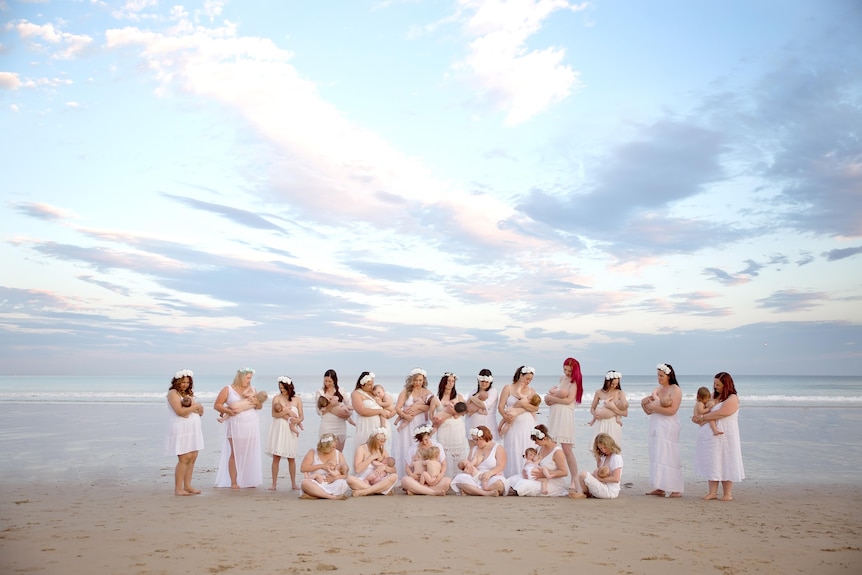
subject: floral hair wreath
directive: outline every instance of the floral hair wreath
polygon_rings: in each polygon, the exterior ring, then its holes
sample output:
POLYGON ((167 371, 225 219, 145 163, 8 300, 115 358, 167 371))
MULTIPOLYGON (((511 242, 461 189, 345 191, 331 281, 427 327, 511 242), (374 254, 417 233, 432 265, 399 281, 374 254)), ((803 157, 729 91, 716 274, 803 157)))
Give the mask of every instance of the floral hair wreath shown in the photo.
POLYGON ((187 369, 184 369, 179 371, 174 375, 174 379, 180 379, 184 377, 193 377, 193 373, 192 371, 187 369))
POLYGON ((670 375, 671 371, 671 368, 667 365, 663 363, 659 363, 656 368, 656 369, 661 371, 667 375, 670 375))
POLYGON ((544 439, 546 435, 545 434, 542 430, 533 428, 531 431, 529 436, 534 437, 538 439, 544 439))
POLYGON ((422 375, 422 376, 427 378, 427 374, 425 370, 420 368, 414 368, 409 372, 408 377, 412 377, 416 375, 422 375))
POLYGON ((455 377, 456 381, 457 379, 457 374, 456 374, 453 372, 448 372, 448 371, 443 373, 443 376, 448 378, 449 377, 455 377))
POLYGON ((279 383, 287 385, 291 385, 293 383, 291 378, 287 376, 280 376, 277 381, 279 383))
POLYGON ((621 373, 614 370, 609 370, 606 374, 604 379, 607 381, 610 380, 619 379, 623 378, 621 373))
POLYGON ((483 436, 483 430, 476 428, 471 428, 469 432, 470 436, 476 438, 482 438, 483 436))
POLYGON ((535 368, 534 368, 530 366, 525 366, 521 368, 520 373, 525 375, 526 374, 531 373, 535 375, 535 368))
POLYGON ((414 431, 414 435, 417 435, 425 433, 431 434, 433 431, 433 424, 427 423, 422 425, 415 428, 414 431))
POLYGON ((359 381, 360 385, 364 385, 370 381, 372 381, 375 379, 375 375, 373 372, 369 372, 368 374, 362 377, 359 381))
POLYGON ((335 437, 332 433, 327 433, 320 437, 319 442, 322 444, 334 443, 335 441, 335 437))
POLYGON ((389 436, 389 432, 388 428, 384 427, 379 427, 372 430, 372 434, 376 436, 377 435, 382 434, 386 437, 388 438, 389 436))
POLYGON ((482 382, 494 383, 493 382, 493 376, 480 375, 478 376, 477 377, 477 381, 482 382))
POLYGON ((254 374, 255 370, 251 368, 247 367, 243 367, 238 370, 238 373, 245 374, 249 374, 247 373, 254 374))

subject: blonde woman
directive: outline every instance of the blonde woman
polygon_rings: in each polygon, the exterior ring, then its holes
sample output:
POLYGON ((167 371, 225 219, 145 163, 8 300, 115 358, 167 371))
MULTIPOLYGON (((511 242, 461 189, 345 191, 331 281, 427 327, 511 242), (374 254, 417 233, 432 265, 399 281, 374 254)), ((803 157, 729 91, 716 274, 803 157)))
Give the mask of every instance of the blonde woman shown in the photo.
POLYGON ((306 475, 300 485, 302 493, 300 499, 347 499, 348 485, 346 479, 348 472, 348 467, 341 452, 336 447, 336 438, 334 434, 328 433, 321 436, 316 447, 308 451, 301 464, 301 471, 306 475))

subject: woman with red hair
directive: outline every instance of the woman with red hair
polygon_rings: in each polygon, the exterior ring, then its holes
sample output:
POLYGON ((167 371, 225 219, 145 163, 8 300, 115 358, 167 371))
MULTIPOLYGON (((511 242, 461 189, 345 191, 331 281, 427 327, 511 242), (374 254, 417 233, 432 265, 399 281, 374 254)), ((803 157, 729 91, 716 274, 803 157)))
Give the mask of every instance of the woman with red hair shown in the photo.
POLYGON ((578 481, 578 468, 573 449, 575 441, 575 425, 574 412, 576 405, 581 403, 583 390, 581 367, 578 361, 573 358, 567 358, 563 363, 564 375, 560 376, 559 385, 552 388, 545 397, 545 402, 549 407, 549 419, 548 423, 549 435, 561 446, 570 474, 570 490, 580 493, 581 487, 578 481))
POLYGON ((738 424, 739 401, 733 378, 726 372, 720 372, 714 376, 714 405, 709 413, 693 416, 692 421, 700 426, 696 444, 695 472, 708 481, 709 493, 702 498, 706 500, 718 499, 718 484, 722 485, 722 501, 731 501, 733 483, 744 479, 744 473, 738 424), (715 436, 709 426, 709 421, 716 421, 720 434, 715 436))

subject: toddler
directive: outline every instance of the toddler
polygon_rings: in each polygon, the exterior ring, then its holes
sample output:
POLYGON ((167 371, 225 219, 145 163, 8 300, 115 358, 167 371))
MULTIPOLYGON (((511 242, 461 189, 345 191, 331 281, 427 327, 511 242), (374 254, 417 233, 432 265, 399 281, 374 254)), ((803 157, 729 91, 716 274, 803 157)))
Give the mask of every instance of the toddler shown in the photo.
MULTIPOLYGON (((249 397, 255 397, 258 404, 263 405, 269 397, 266 391, 261 391, 256 394, 257 395, 253 394, 249 397)), ((217 420, 220 424, 227 420, 231 416, 223 412, 217 420)))
MULTIPOLYGON (((503 420, 498 426, 498 436, 501 437, 504 435, 509 428, 511 424, 503 420)), ((541 405, 542 399, 539 395, 534 393, 530 399, 530 405, 537 406, 541 405)))
POLYGON ((418 449, 413 464, 413 472, 420 475, 419 484, 431 487, 436 486, 442 478, 442 465, 439 460, 440 450, 437 446, 431 446, 418 449))
MULTIPOLYGON (((522 476, 526 479, 535 479, 532 474, 533 470, 538 469, 544 473, 543 469, 539 463, 537 450, 532 447, 528 447, 525 451, 523 456, 525 460, 522 470, 522 476)), ((547 487, 548 479, 544 477, 537 480, 541 482, 541 492, 544 496, 548 494, 548 489, 547 487)))
MULTIPOLYGON (((697 391, 697 400, 694 407, 694 416, 701 416, 709 413, 715 404, 712 398, 712 395, 707 387, 700 387, 697 391)), ((725 432, 719 431, 716 420, 712 420, 708 422, 712 431, 713 435, 721 435, 725 432)))

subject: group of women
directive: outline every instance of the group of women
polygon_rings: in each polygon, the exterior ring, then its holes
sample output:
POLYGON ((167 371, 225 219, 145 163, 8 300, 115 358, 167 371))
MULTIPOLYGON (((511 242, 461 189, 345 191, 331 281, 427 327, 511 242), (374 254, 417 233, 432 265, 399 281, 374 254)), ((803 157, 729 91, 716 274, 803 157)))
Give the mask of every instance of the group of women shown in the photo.
MULTIPOLYGON (((394 403, 376 384, 374 372, 362 372, 349 396, 340 391, 336 372, 328 369, 315 399, 320 418, 319 441, 301 460, 302 481, 296 482, 297 435, 303 420, 302 404, 289 377, 279 377, 279 395, 272 399, 272 424, 265 451, 272 456, 272 489, 276 488, 280 458, 288 458, 292 488, 301 490, 303 498, 341 499, 352 495, 393 494, 397 484, 409 495, 444 495, 451 491, 466 495, 566 496, 611 498, 618 496, 622 470, 621 443, 621 418, 628 416, 628 404, 618 371, 607 372, 603 387, 594 394, 590 410, 596 432, 591 449, 597 461, 593 471, 579 473, 573 448, 575 440, 574 407, 582 401, 583 388, 580 364, 573 358, 566 358, 559 383, 541 399, 532 387, 535 369, 520 365, 509 382, 497 392, 491 370, 483 369, 478 374, 476 388, 467 397, 457 391, 455 373, 444 373, 434 394, 428 387, 427 373, 418 367, 410 372, 394 403), (357 444, 351 466, 343 455, 348 423, 355 424, 357 444), (536 424, 536 413, 542 400, 549 408, 548 425, 536 424)), ((215 485, 235 489, 263 484, 258 410, 264 405, 252 385, 253 369, 238 370, 233 382, 220 391, 214 405, 225 425, 224 443, 215 485)), ((738 399, 732 377, 723 371, 714 377, 714 407, 707 413, 691 417, 699 427, 695 471, 710 483, 706 499, 717 499, 719 483, 723 487, 722 500, 732 500, 732 485, 744 478, 737 421, 738 399), (722 433, 714 434, 708 422, 715 421, 722 433)), ((672 365, 657 365, 657 390, 640 403, 649 418, 650 495, 680 497, 684 489, 679 449, 680 427, 678 413, 682 396, 672 365)), ((194 401, 193 374, 185 369, 174 376, 167 397, 170 417, 167 450, 178 458, 175 474, 175 493, 180 496, 200 493, 190 484, 197 453, 204 446, 199 422, 204 408, 194 401)))

